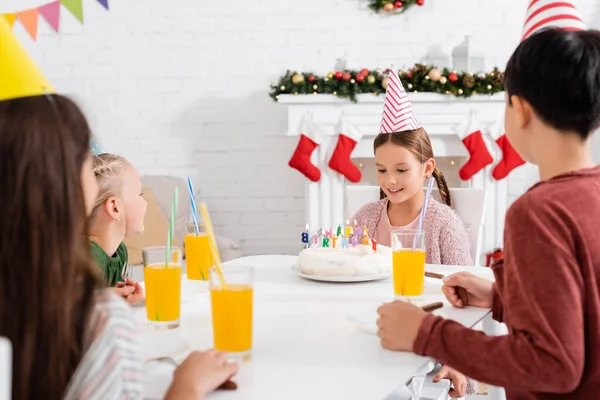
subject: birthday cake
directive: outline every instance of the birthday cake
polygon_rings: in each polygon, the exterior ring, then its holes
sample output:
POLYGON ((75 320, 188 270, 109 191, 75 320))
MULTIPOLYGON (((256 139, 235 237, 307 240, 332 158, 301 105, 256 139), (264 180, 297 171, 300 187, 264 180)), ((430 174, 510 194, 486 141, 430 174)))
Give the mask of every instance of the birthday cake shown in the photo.
POLYGON ((362 276, 371 276, 387 274, 391 273, 392 255, 392 251, 388 246, 376 245, 376 251, 369 245, 358 245, 347 248, 331 248, 325 247, 307 248, 301 251, 298 258, 298 267, 303 274, 309 275, 339 277, 362 276))

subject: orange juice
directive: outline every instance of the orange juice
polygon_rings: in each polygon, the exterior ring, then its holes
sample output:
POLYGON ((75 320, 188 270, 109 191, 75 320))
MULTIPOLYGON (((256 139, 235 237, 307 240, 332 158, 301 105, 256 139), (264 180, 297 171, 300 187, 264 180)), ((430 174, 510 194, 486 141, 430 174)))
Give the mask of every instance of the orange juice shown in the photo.
POLYGON ((209 270, 214 264, 214 262, 209 243, 209 236, 205 233, 200 233, 200 235, 192 234, 186 235, 184 239, 186 251, 186 267, 188 280, 209 280, 209 270))
POLYGON ((393 274, 394 292, 396 296, 411 297, 421 296, 424 291, 424 282, 425 264, 426 252, 417 250, 415 251, 409 250, 395 250, 392 257, 393 265, 393 274))
POLYGON ((167 269, 164 264, 157 263, 144 267, 144 277, 146 296, 146 301, 147 317, 150 322, 167 322, 178 321, 180 317, 181 291, 181 265, 170 265, 167 269))
POLYGON ((214 347, 219 350, 233 353, 246 352, 252 349, 252 324, 253 302, 253 288, 248 285, 241 285, 231 284, 224 288, 212 288, 211 293, 212 313, 214 340, 214 347))

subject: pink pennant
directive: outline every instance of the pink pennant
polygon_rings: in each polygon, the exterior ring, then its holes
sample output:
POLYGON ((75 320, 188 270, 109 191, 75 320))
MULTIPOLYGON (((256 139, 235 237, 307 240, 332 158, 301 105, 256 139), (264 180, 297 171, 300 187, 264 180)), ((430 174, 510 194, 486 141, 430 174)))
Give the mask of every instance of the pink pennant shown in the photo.
POLYGON ((60 11, 60 1, 56 1, 43 6, 38 8, 39 12, 55 31, 57 32, 59 31, 60 11))
POLYGON ((380 130, 380 133, 393 133, 416 129, 421 127, 417 120, 412 108, 411 104, 399 78, 395 68, 392 64, 388 78, 388 84, 386 88, 386 94, 380 130))

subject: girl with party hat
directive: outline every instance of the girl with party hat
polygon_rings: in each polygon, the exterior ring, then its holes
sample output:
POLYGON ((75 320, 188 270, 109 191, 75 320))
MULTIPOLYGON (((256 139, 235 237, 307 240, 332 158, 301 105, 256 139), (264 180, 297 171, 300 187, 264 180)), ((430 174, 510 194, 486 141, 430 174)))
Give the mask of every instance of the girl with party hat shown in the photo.
POLYGON ((365 226, 369 232, 373 232, 376 242, 390 247, 391 231, 399 229, 415 229, 424 201, 424 182, 432 176, 436 181, 442 203, 432 198, 429 202, 423 223, 426 239, 426 262, 433 264, 458 265, 473 265, 467 231, 463 223, 452 209, 452 199, 443 174, 436 166, 431 143, 426 131, 418 122, 411 104, 393 65, 390 70, 379 136, 374 139, 374 149, 381 200, 364 205, 353 218, 359 226, 365 226))
MULTIPOLYGON (((89 214, 92 210, 98 189, 92 168, 93 162, 90 146, 91 133, 87 120, 77 105, 65 96, 57 95, 16 39, 5 19, 0 16, 0 171, 0 207, 6 216, 0 222, 0 336, 8 339, 12 346, 12 377, 9 389, 12 399, 143 399, 142 362, 138 359, 134 319, 129 305, 114 293, 105 288, 92 257, 86 235, 89 214)), ((202 398, 236 373, 237 365, 228 363, 226 354, 211 349, 205 353, 193 352, 175 371, 166 399, 202 398)))

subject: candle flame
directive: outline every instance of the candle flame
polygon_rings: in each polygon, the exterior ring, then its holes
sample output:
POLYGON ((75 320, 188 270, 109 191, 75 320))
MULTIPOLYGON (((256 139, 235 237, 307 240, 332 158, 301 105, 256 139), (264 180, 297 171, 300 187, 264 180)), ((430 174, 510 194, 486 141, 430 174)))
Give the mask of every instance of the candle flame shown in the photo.
POLYGON ((346 222, 346 225, 350 225, 350 223, 348 219, 346 222))
POLYGON ((305 226, 305 230, 308 231, 309 231, 309 226, 308 222, 305 226))
POLYGON ((355 218, 354 223, 354 225, 357 226, 357 221, 355 218))

